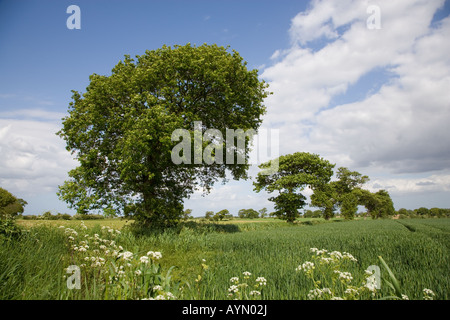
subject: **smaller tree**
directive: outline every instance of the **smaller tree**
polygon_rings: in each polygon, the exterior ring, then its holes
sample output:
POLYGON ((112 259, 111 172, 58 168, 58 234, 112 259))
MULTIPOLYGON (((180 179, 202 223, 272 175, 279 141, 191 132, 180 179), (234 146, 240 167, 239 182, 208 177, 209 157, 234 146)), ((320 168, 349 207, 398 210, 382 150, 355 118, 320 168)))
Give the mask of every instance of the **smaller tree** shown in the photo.
POLYGON ((256 193, 264 190, 270 193, 278 190, 278 195, 268 199, 275 203, 275 215, 279 218, 287 220, 287 222, 293 222, 299 215, 299 211, 306 203, 306 198, 301 192, 307 187, 314 189, 319 188, 328 183, 333 173, 334 164, 319 157, 319 155, 302 152, 281 156, 275 160, 278 164, 278 170, 273 172, 272 160, 262 164, 258 167, 263 170, 258 173, 256 181, 254 184, 256 193))
POLYGON ((421 216, 425 216, 429 214, 429 209, 425 207, 421 207, 419 208, 414 210, 417 215, 421 216))
POLYGON ((12 218, 24 212, 24 208, 27 203, 25 200, 16 197, 6 190, 0 187, 0 218, 12 218))
POLYGON ((395 214, 395 210, 392 199, 389 194, 386 190, 380 190, 375 193, 371 193, 369 190, 359 189, 357 193, 359 200, 359 204, 363 205, 367 208, 367 213, 374 219, 380 218, 384 218, 395 214))
POLYGON ((226 218, 226 217, 230 215, 229 211, 226 209, 224 209, 218 212, 214 215, 213 219, 216 221, 220 220, 220 221, 226 218))
POLYGON ((191 214, 192 214, 192 209, 187 209, 185 210, 184 210, 183 214, 183 218, 184 220, 188 220, 189 218, 193 218, 191 214))
POLYGON ((260 215, 261 218, 265 218, 267 216, 267 212, 268 212, 267 208, 263 207, 265 208, 263 208, 258 211, 260 215))
POLYGON ((211 220, 212 220, 213 216, 214 216, 214 212, 212 211, 206 211, 205 216, 206 219, 211 220))

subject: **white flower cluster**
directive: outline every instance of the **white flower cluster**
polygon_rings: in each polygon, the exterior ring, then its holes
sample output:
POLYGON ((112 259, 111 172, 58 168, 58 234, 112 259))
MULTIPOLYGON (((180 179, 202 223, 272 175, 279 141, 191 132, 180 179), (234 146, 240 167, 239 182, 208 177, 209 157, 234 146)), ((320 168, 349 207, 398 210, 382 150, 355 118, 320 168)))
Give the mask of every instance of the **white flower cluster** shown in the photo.
POLYGON ((149 251, 148 253, 147 251, 147 256, 154 260, 158 260, 162 258, 162 256, 161 252, 157 252, 149 251))
POLYGON ((230 277, 230 282, 235 283, 239 283, 239 278, 237 277, 232 277, 231 279, 230 277))
MULTIPOLYGON (((233 284, 228 288, 228 295, 230 298, 241 299, 249 299, 253 297, 257 297, 261 296, 262 292, 261 291, 262 287, 267 286, 267 279, 264 277, 258 277, 254 280, 254 284, 250 285, 246 282, 240 283, 239 277, 231 277, 229 281, 233 284), (248 289, 249 287, 253 287, 253 290, 248 289)), ((249 280, 252 274, 247 271, 243 272, 244 280, 249 280)))
POLYGON ((307 296, 308 298, 308 299, 312 300, 324 298, 328 297, 330 298, 332 297, 332 293, 330 289, 329 288, 325 288, 319 289, 320 288, 317 288, 310 290, 307 296))
POLYGON ((296 269, 296 271, 302 271, 307 272, 314 269, 315 267, 314 263, 309 261, 307 261, 301 265, 299 265, 296 269))
POLYGON ((433 300, 435 295, 435 293, 430 289, 425 288, 424 290, 423 288, 424 300, 433 300))
POLYGON ((259 278, 255 278, 257 279, 255 280, 258 286, 266 286, 267 284, 267 280, 263 277, 257 277, 259 278))
MULTIPOLYGON (((145 297, 148 293, 142 291, 141 281, 143 280, 138 278, 144 276, 154 276, 157 281, 161 280, 160 271, 153 271, 160 268, 149 268, 147 265, 162 258, 161 252, 155 251, 148 251, 146 255, 139 257, 131 251, 127 251, 122 246, 117 245, 116 241, 120 241, 121 232, 105 225, 101 228, 101 232, 93 234, 86 232, 87 228, 83 222, 81 222, 81 227, 76 229, 62 227, 67 238, 69 246, 73 253, 72 257, 80 262, 80 267, 85 268, 85 272, 95 271, 100 273, 99 281, 103 280, 105 285, 109 286, 109 292, 122 292, 129 298, 137 297, 138 298, 145 297)), ((159 286, 156 285, 151 295, 155 299, 161 299, 168 300, 176 298, 171 292, 166 292, 159 286)))
POLYGON ((350 282, 353 278, 351 274, 352 273, 346 272, 342 272, 338 270, 334 270, 334 273, 338 275, 338 279, 344 282, 350 282))

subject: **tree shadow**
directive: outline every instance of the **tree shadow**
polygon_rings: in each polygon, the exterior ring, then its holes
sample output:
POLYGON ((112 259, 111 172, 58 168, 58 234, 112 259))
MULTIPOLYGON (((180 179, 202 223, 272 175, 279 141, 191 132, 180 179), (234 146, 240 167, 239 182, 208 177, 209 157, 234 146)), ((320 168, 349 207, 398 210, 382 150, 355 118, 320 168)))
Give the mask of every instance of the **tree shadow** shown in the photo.
POLYGON ((136 222, 126 226, 135 236, 152 236, 164 234, 179 234, 185 231, 190 231, 197 234, 220 233, 234 233, 241 232, 237 224, 225 224, 210 222, 186 221, 182 221, 176 225, 164 228, 156 226, 145 225, 137 223, 136 222))
POLYGON ((229 223, 223 224, 211 222, 186 221, 181 223, 180 224, 182 228, 187 228, 197 233, 211 233, 215 232, 220 233, 234 233, 239 232, 241 231, 238 226, 239 225, 229 223))

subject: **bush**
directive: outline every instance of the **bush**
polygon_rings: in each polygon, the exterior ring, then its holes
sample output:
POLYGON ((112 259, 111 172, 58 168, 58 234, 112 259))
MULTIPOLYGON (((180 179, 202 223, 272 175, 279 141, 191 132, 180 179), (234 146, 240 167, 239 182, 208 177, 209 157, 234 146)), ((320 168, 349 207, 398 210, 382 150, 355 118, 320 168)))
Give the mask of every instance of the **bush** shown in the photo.
POLYGON ((16 224, 14 219, 9 218, 7 219, 0 219, 0 238, 2 238, 8 240, 16 239, 20 237, 22 233, 22 229, 16 224))
POLYGON ((106 218, 102 215, 92 214, 77 214, 72 217, 75 220, 94 220, 103 219, 106 218))

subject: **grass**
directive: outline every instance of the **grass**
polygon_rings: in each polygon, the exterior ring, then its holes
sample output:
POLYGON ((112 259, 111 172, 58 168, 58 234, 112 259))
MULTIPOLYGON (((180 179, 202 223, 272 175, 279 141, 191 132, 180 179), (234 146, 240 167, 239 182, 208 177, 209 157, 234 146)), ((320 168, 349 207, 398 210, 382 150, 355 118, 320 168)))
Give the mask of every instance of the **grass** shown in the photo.
MULTIPOLYGON (((120 244, 132 252, 151 250, 162 252, 161 266, 165 272, 174 265, 173 279, 187 282, 193 288, 197 277, 201 272, 202 259, 206 260, 208 269, 200 284, 200 290, 186 292, 185 299, 226 299, 231 277, 241 277, 244 271, 251 272, 255 277, 262 276, 267 279, 267 286, 263 291, 263 298, 278 300, 305 299, 312 286, 311 281, 295 270, 300 264, 311 259, 310 247, 351 253, 359 261, 345 270, 352 273, 356 284, 364 279, 364 270, 371 265, 379 265, 378 256, 382 256, 399 281, 403 291, 412 299, 421 299, 423 288, 432 289, 436 294, 436 299, 448 300, 450 293, 450 279, 449 275, 450 255, 450 218, 436 219, 376 220, 343 221, 338 219, 327 221, 320 219, 300 219, 297 225, 288 225, 283 221, 273 219, 235 220, 213 223, 199 223, 195 221, 188 221, 178 228, 159 232, 147 230, 132 230, 128 227, 132 222, 118 219, 109 219, 94 221, 84 221, 91 234, 97 232, 103 224, 122 230, 120 244)), ((29 221, 18 221, 30 230, 27 236, 16 242, 3 242, 0 247, 0 299, 95 299, 100 296, 92 287, 85 287, 75 293, 67 291, 64 276, 70 257, 63 235, 56 231, 59 225, 76 227, 80 221, 29 221)), ((383 285, 381 292, 384 296, 389 294, 388 287, 383 285)))

